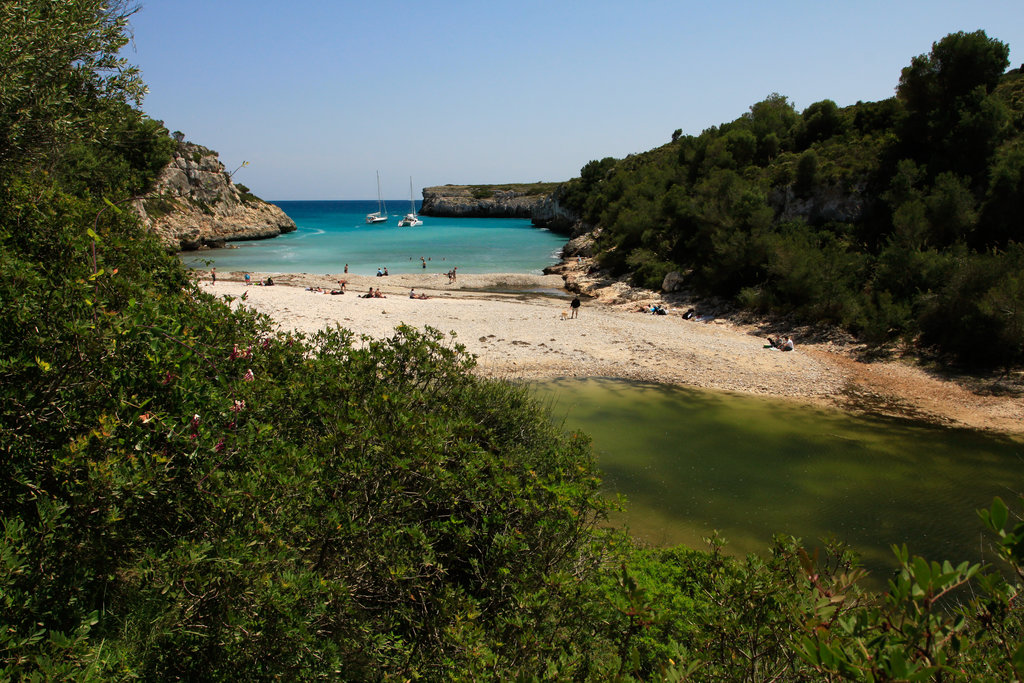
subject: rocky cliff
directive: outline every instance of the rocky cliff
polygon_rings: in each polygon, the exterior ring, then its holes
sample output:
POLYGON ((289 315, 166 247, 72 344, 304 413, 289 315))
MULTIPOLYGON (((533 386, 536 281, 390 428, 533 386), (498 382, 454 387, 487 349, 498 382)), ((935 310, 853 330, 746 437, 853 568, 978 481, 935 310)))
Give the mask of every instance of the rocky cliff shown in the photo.
POLYGON ((559 203, 557 193, 558 183, 536 183, 523 185, 479 185, 475 186, 451 185, 424 188, 423 192, 424 202, 419 214, 438 217, 517 218, 531 219, 535 225, 569 234, 578 219, 559 203))
POLYGON ((220 247, 229 241, 270 238, 296 230, 295 223, 279 208, 252 195, 244 185, 234 183, 215 152, 191 143, 182 142, 168 165, 163 169, 153 190, 147 198, 136 202, 135 207, 143 221, 171 250, 193 250, 205 247, 220 247))
POLYGON ((869 203, 866 193, 866 183, 860 182, 850 186, 842 185, 823 185, 815 188, 811 193, 804 195, 798 194, 792 185, 774 189, 768 196, 769 204, 775 209, 777 220, 781 222, 801 219, 813 224, 819 224, 831 221, 853 223, 863 219, 869 203))
POLYGON ((535 226, 546 228, 554 232, 564 234, 574 238, 586 233, 593 227, 583 223, 578 215, 564 206, 559 199, 560 192, 557 190, 545 196, 533 206, 531 217, 532 222, 535 226))
POLYGON ((424 203, 419 213, 429 216, 458 217, 490 217, 531 218, 535 206, 544 201, 557 187, 557 183, 535 183, 531 184, 487 185, 451 185, 423 188, 424 203))

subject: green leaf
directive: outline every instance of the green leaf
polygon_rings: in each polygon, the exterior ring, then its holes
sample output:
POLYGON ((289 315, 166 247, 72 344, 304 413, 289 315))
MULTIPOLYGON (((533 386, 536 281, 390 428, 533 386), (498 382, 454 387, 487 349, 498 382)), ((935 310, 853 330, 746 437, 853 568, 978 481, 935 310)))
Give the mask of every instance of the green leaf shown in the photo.
POLYGON ((1001 498, 997 496, 994 499, 990 508, 991 519, 991 523, 993 530, 999 531, 1003 529, 1008 519, 1008 508, 1001 498))
POLYGON ((913 561, 913 568, 914 576, 918 585, 923 586, 931 583, 932 578, 932 574, 929 568, 927 561, 920 557, 915 557, 913 561))
POLYGON ((1024 644, 1023 644, 1015 650, 1011 657, 1012 662, 1016 671, 1020 671, 1024 670, 1024 644))

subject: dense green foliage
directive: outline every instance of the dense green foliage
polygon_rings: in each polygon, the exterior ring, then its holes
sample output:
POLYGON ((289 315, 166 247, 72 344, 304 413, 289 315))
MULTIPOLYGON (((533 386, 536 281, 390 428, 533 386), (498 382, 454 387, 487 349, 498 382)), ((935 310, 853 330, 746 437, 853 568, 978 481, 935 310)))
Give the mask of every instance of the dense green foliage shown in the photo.
POLYGON ((535 183, 517 183, 493 185, 476 185, 466 186, 472 196, 477 199, 491 199, 496 193, 503 192, 511 192, 527 196, 548 195, 558 187, 558 183, 548 183, 539 182, 535 183))
MULTIPOLYGON (((400 328, 387 340, 357 339, 337 328, 307 338, 275 332, 269 320, 204 292, 122 206, 144 192, 174 145, 164 128, 127 105, 138 83, 68 90, 70 99, 25 111, 16 91, 52 76, 56 65, 22 59, 20 71, 0 71, 0 268, 0 557, 0 680, 623 680, 1020 679, 1024 670, 1017 586, 973 567, 930 564, 899 551, 903 569, 884 596, 857 589, 858 569, 839 551, 818 562, 792 541, 780 541, 766 559, 730 560, 714 542, 710 552, 638 549, 620 534, 597 529, 604 511, 587 439, 562 432, 522 387, 477 378, 463 349, 437 331, 400 328), (944 606, 943 598, 971 580, 978 598, 963 607, 944 606)), ((122 44, 125 13, 98 0, 69 3, 22 0, 0 5, 5 56, 44 45, 98 74, 102 58, 122 44)), ((1024 529, 998 500, 983 516, 1011 568, 1024 563, 1024 529)), ((88 69, 74 81, 91 84, 88 69)), ((803 174, 821 170, 808 160, 803 174)))
POLYGON ((1006 72, 1009 47, 979 32, 949 34, 903 70, 894 99, 839 108, 831 99, 813 103, 800 113, 785 97, 773 94, 736 120, 691 136, 674 133, 672 143, 644 154, 592 162, 561 191, 564 202, 601 230, 596 247, 600 264, 616 274, 629 274, 635 283, 658 290, 666 273, 678 270, 694 293, 726 297, 753 310, 793 316, 798 321, 845 326, 874 346, 902 340, 981 366, 1024 362, 1024 291, 1020 282, 1024 207, 1024 77, 1020 70, 1006 72))

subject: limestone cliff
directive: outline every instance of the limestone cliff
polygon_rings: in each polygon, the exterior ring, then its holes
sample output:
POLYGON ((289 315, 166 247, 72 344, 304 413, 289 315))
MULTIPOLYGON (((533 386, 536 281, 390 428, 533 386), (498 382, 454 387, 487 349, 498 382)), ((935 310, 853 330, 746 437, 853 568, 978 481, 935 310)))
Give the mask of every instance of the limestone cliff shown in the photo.
POLYGON ((158 235, 163 243, 173 250, 193 250, 205 247, 218 247, 229 241, 270 238, 296 230, 294 222, 279 208, 252 195, 244 185, 234 183, 215 152, 191 143, 182 142, 167 167, 163 169, 153 190, 147 198, 136 202, 135 208, 146 226, 158 235))
POLYGON ((798 194, 792 184, 784 187, 772 190, 768 197, 769 203, 776 211, 776 219, 781 222, 801 219, 813 224, 819 224, 831 221, 851 223, 855 223, 863 219, 869 202, 864 181, 849 186, 843 185, 823 185, 804 195, 798 194))
POLYGON ((560 204, 557 191, 560 185, 556 183, 536 183, 530 184, 496 185, 449 185, 425 188, 423 192, 424 202, 419 214, 438 217, 517 218, 530 219, 534 225, 569 234, 578 222, 578 218, 560 204))
POLYGON ((594 227, 583 223, 580 217, 561 203, 560 198, 563 185, 551 193, 545 196, 533 206, 531 217, 532 222, 535 226, 546 228, 554 232, 564 234, 574 238, 589 232, 594 227))
POLYGON ((450 185, 424 188, 423 193, 424 201, 419 214, 427 216, 460 217, 488 217, 531 218, 534 207, 545 199, 555 185, 551 184, 534 184, 529 185, 477 186, 450 185))

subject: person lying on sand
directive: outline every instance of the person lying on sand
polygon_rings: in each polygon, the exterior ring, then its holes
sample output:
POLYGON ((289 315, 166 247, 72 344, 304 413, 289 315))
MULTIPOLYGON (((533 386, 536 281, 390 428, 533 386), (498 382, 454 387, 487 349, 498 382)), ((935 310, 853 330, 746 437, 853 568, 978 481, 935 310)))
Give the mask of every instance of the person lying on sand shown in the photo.
POLYGON ((430 298, 424 294, 416 294, 414 288, 410 290, 409 298, 412 299, 421 299, 421 300, 430 298))

